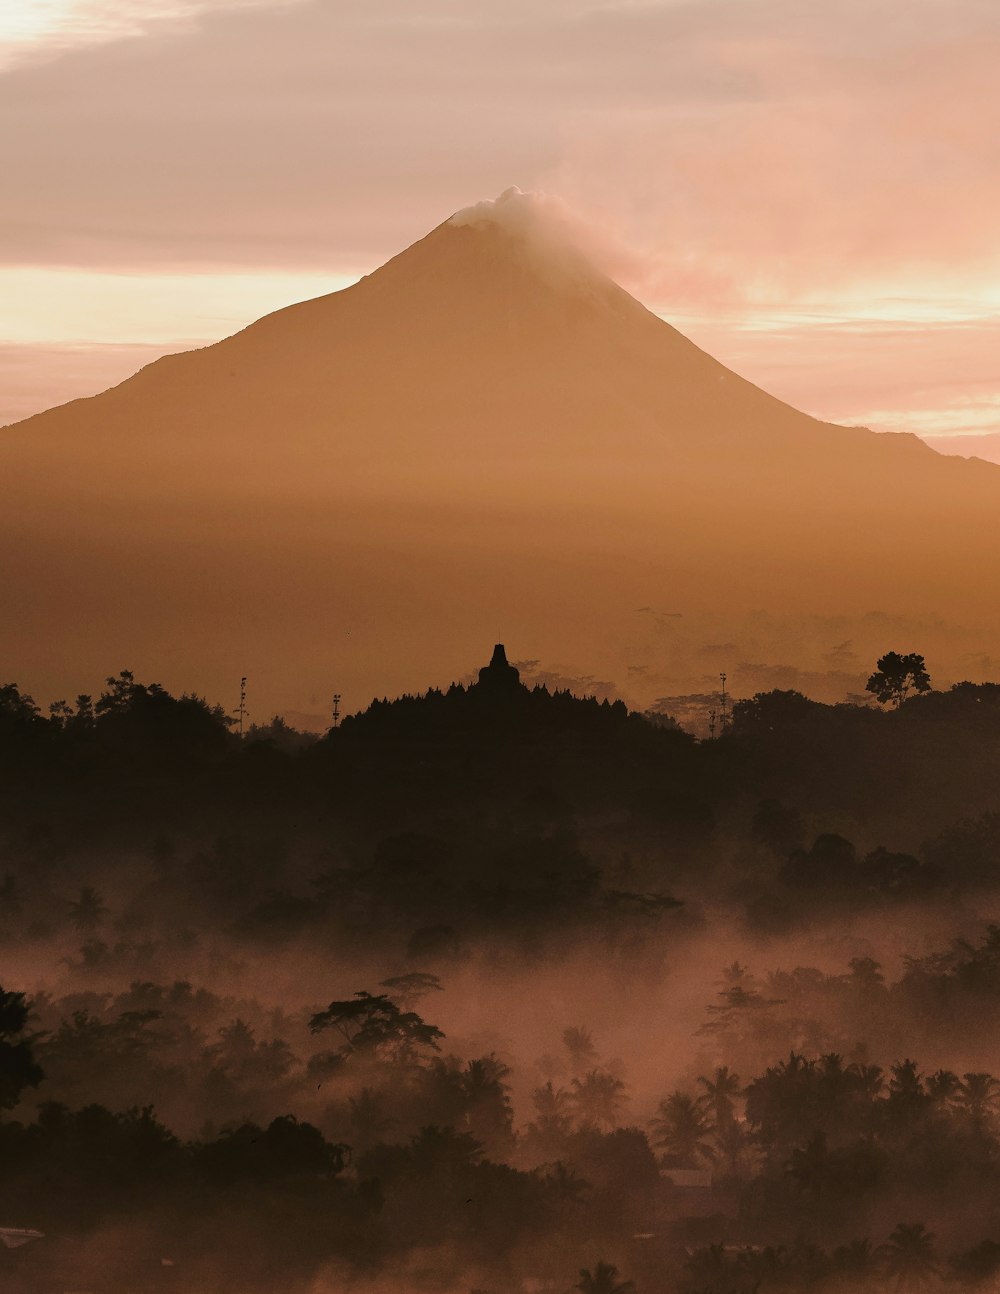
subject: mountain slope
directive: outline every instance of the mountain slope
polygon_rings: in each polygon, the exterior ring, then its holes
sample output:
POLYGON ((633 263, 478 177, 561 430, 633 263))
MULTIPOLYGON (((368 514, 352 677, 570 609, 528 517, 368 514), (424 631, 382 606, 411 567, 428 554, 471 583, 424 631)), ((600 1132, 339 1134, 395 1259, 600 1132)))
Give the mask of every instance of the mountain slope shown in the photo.
POLYGON ((917 439, 820 424, 725 369, 591 266, 520 199, 512 222, 502 205, 453 219, 347 290, 278 311, 215 346, 159 360, 108 393, 43 413, 4 431, 3 578, 19 614, 0 642, 5 657, 24 679, 63 677, 74 653, 93 668, 109 667, 122 652, 163 672, 162 658, 201 686, 251 667, 294 688, 302 705, 335 679, 366 692, 453 676, 473 644, 511 620, 530 651, 621 670, 621 620, 637 603, 670 600, 689 612, 722 606, 735 617, 758 606, 793 613, 936 610, 971 623, 988 620, 996 592, 976 556, 997 541, 1000 467, 936 454, 917 439))

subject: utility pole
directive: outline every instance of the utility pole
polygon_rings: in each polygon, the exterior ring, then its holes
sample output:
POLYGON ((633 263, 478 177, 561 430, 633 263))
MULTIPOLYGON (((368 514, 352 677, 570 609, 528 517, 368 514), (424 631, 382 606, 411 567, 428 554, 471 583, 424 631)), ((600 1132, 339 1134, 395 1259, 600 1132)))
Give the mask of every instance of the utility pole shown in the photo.
POLYGON ((246 687, 247 679, 245 675, 240 681, 240 698, 238 710, 236 712, 239 723, 239 735, 241 739, 244 737, 244 723, 248 713, 246 706, 246 687))
POLYGON ((713 707, 709 712, 709 725, 710 739, 714 740, 716 729, 716 711, 713 707))
POLYGON ((333 700, 332 713, 332 724, 333 728, 339 727, 341 694, 334 694, 333 700))

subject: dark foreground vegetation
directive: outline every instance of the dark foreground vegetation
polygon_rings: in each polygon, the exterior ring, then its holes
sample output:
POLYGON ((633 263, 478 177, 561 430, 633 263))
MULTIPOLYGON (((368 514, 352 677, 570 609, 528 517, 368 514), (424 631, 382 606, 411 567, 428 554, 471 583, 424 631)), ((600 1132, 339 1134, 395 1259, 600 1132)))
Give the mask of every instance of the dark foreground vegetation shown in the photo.
POLYGON ((16 1294, 67 1290, 330 1293, 341 1288, 599 1294, 675 1290, 678 1294, 995 1287, 1000 1263, 1000 975, 1000 686, 871 688, 887 708, 823 705, 780 691, 736 704, 730 723, 708 742, 609 704, 522 688, 504 664, 473 687, 374 705, 317 740, 274 722, 239 739, 222 710, 118 674, 100 695, 43 712, 14 685, 0 689, 0 1149, 0 1226, 45 1233, 0 1253, 0 1289, 16 1294))

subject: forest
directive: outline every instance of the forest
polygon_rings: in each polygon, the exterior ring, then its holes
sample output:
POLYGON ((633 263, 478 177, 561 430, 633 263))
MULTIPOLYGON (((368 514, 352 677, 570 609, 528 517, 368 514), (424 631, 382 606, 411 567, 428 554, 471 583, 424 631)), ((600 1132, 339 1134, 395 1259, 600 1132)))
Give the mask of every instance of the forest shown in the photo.
POLYGON ((990 1025, 1000 1007, 1000 684, 873 686, 871 704, 826 705, 780 690, 739 701, 711 738, 695 738, 667 717, 533 687, 487 669, 478 683, 373 704, 320 736, 296 732, 278 718, 240 734, 221 706, 141 682, 124 669, 92 693, 42 709, 16 684, 0 687, 0 1280, 4 1292, 175 1290, 473 1294, 653 1294, 997 1288, 1000 1268, 1000 1042, 990 1025))

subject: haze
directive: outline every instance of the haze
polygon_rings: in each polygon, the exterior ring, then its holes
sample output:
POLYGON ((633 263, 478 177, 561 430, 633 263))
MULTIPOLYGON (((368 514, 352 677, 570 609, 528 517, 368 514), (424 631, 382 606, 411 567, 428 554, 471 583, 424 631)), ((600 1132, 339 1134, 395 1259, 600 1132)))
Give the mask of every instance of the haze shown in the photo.
POLYGON ((36 0, 0 12, 0 1285, 6 1294, 998 1294, 1000 1280, 1000 893, 1000 264, 996 1, 556 0, 36 0))

